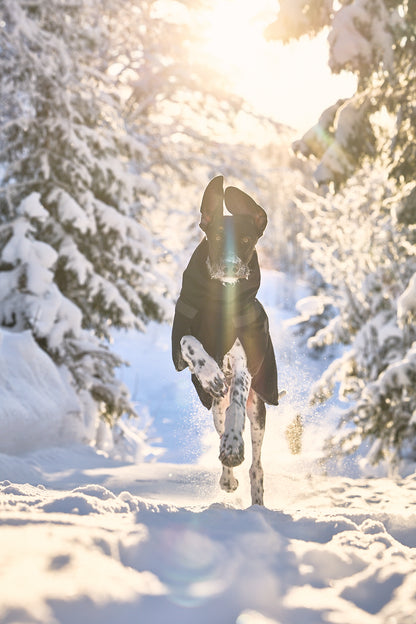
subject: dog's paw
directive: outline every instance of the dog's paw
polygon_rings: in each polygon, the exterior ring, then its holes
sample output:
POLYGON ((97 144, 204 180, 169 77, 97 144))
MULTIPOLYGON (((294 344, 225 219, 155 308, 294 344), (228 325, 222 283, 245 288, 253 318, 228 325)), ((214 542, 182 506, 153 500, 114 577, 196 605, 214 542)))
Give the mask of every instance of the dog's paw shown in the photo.
POLYGON ((220 485, 221 489, 228 493, 232 493, 237 489, 239 484, 238 480, 234 477, 232 469, 231 469, 223 465, 223 471, 220 480, 220 485))
POLYGON ((231 429, 221 436, 219 458, 222 464, 227 467, 235 467, 241 464, 244 460, 244 442, 241 434, 233 429, 231 429))
POLYGON ((228 391, 228 387, 227 382, 224 375, 221 372, 221 375, 217 375, 214 379, 207 384, 206 390, 209 394, 215 398, 220 398, 225 397, 228 391))
POLYGON ((212 358, 206 359, 202 358, 195 363, 194 368, 194 372, 201 384, 204 390, 214 398, 220 398, 226 396, 228 389, 226 377, 217 364, 212 358))
POLYGON ((181 349, 183 358, 187 363, 192 373, 195 374, 204 390, 214 398, 220 398, 226 396, 228 390, 228 386, 225 375, 221 370, 217 363, 203 348, 199 341, 192 336, 184 336, 181 341, 181 349))

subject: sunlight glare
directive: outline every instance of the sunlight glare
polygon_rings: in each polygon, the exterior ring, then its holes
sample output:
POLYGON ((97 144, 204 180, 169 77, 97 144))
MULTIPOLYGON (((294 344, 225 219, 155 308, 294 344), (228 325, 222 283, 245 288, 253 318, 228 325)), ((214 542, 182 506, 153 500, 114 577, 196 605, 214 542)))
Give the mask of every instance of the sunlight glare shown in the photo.
POLYGON ((226 76, 230 87, 249 102, 259 112, 304 132, 315 124, 323 110, 340 98, 353 96, 356 86, 356 78, 351 74, 332 75, 328 66, 327 32, 323 32, 313 40, 304 37, 299 41, 285 45, 277 41, 267 42, 263 35, 265 27, 275 19, 277 4, 274 0, 258 0, 254 3, 250 0, 216 0, 206 18, 206 32, 204 50, 207 60, 226 76))
POLYGON ((227 68, 236 68, 241 71, 242 67, 255 61, 256 53, 262 42, 263 23, 256 18, 256 14, 253 10, 253 3, 249 0, 227 0, 227 2, 217 2, 213 7, 209 17, 208 37, 206 48, 209 53, 227 68))
POLYGON ((247 74, 251 75, 257 66, 258 60, 267 44, 263 37, 263 32, 268 19, 272 19, 273 13, 263 13, 258 14, 258 10, 251 0, 229 0, 215 2, 207 18, 208 23, 205 47, 206 54, 214 60, 216 65, 227 75, 234 76, 234 80, 237 84, 242 81, 247 74))

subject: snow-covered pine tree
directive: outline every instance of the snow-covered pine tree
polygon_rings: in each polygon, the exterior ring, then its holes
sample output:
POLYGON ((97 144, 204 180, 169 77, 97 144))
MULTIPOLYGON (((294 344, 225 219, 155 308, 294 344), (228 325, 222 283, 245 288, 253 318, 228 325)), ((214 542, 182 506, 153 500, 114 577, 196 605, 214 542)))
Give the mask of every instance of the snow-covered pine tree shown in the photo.
POLYGON ((416 458, 416 361, 415 298, 416 248, 415 119, 416 86, 414 64, 416 32, 416 4, 403 0, 355 0, 339 4, 332 0, 292 3, 288 0, 282 0, 277 21, 270 26, 268 35, 286 40, 308 34, 313 36, 325 26, 329 28, 330 66, 335 73, 346 69, 358 75, 357 92, 351 99, 337 103, 322 114, 318 124, 294 145, 305 156, 313 155, 320 161, 314 175, 319 184, 342 190, 335 194, 302 196, 300 206, 311 220, 311 232, 304 244, 310 253, 311 262, 321 273, 331 290, 339 315, 309 341, 311 345, 338 343, 349 345, 342 358, 330 366, 314 390, 314 400, 325 400, 339 383, 342 394, 353 402, 341 425, 348 424, 328 445, 331 451, 351 452, 363 442, 371 442, 370 460, 376 462, 384 458, 398 462, 404 457, 416 458))
POLYGON ((140 196, 151 192, 151 186, 129 165, 133 161, 140 162, 146 159, 146 144, 127 136, 120 112, 119 100, 109 68, 113 60, 111 53, 111 10, 117 9, 117 3, 78 0, 68 3, 61 0, 5 0, 2 4, 0 35, 1 148, 0 161, 4 166, 0 194, 1 210, 0 233, 0 324, 18 331, 30 329, 38 342, 58 363, 66 366, 86 405, 92 401, 109 420, 133 410, 124 387, 115 379, 114 368, 121 363, 105 344, 111 327, 142 327, 148 319, 162 317, 164 282, 159 278, 150 234, 142 224, 140 196))
POLYGON ((320 272, 326 285, 323 295, 317 295, 317 303, 322 303, 321 310, 331 304, 339 313, 309 340, 310 348, 321 348, 334 344, 344 345, 342 355, 332 363, 312 389, 311 400, 316 403, 327 400, 336 390, 349 405, 340 423, 340 431, 326 444, 330 455, 353 452, 363 443, 370 445, 369 460, 375 463, 385 458, 397 464, 402 457, 411 455, 416 459, 416 423, 414 417, 416 405, 416 362, 414 356, 416 333, 414 321, 416 309, 416 294, 412 277, 416 267, 415 229, 406 227, 394 228, 391 222, 391 205, 400 204, 401 194, 383 168, 373 166, 351 178, 342 190, 334 196, 323 197, 306 191, 297 204, 310 222, 310 234, 303 242, 314 268, 320 272))
POLYGON ((338 185, 347 179, 366 158, 375 158, 379 151, 381 138, 384 142, 386 151, 390 150, 390 173, 398 179, 401 175, 407 181, 414 179, 414 146, 415 142, 414 103, 416 96, 414 61, 416 25, 416 4, 407 0, 354 0, 340 3, 333 0, 282 0, 276 21, 268 27, 266 34, 269 39, 280 39, 285 42, 307 35, 314 36, 324 28, 328 28, 329 66, 334 73, 351 72, 357 76, 357 91, 351 98, 336 102, 324 113, 316 124, 294 146, 305 155, 314 155, 319 161, 315 176, 319 184, 334 183, 338 185))

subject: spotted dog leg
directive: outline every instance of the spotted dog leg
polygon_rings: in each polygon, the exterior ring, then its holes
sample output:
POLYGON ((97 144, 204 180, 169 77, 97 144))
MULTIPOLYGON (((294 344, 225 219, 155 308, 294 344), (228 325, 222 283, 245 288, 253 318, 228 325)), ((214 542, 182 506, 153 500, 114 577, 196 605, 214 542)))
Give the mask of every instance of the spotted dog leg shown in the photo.
MULTIPOLYGON (((212 407, 212 411, 214 423, 217 432, 220 437, 224 434, 226 409, 228 402, 228 397, 224 397, 226 398, 214 399, 212 407)), ((222 472, 220 480, 220 488, 229 493, 234 492, 237 488, 239 484, 237 479, 234 476, 232 467, 223 466, 222 467, 222 472)))
POLYGON ((251 487, 252 504, 263 505, 263 495, 264 491, 263 484, 263 469, 261 463, 261 452, 265 429, 266 408, 264 403, 256 393, 251 388, 247 404, 247 415, 250 421, 251 427, 252 453, 252 464, 249 471, 251 487))
POLYGON ((244 448, 243 435, 246 411, 246 405, 251 383, 251 377, 248 371, 246 356, 243 348, 238 339, 224 359, 224 367, 233 370, 230 391, 230 404, 226 410, 224 428, 224 432, 221 437, 219 458, 223 465, 230 468, 240 465, 244 459, 244 448))
POLYGON ((182 356, 188 365, 192 373, 195 374, 205 391, 212 396, 218 398, 225 396, 228 391, 228 385, 224 374, 215 361, 205 350, 199 341, 194 336, 185 336, 180 340, 182 356))

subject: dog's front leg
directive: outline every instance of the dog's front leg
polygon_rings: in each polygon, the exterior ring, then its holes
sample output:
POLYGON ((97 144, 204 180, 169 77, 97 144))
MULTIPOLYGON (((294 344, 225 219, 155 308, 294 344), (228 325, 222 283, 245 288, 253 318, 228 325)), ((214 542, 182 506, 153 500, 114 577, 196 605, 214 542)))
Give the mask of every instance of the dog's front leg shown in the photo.
POLYGON ((244 447, 243 434, 245 422, 247 400, 251 384, 251 376, 247 368, 247 362, 245 353, 241 343, 237 340, 231 351, 226 357, 230 359, 229 367, 233 372, 233 376, 230 391, 230 402, 229 406, 226 410, 224 432, 221 438, 219 458, 223 465, 229 467, 234 467, 240 465, 244 459, 244 447))
MULTIPOLYGON (((224 434, 226 409, 228 402, 228 397, 218 398, 214 399, 212 407, 213 420, 217 432, 221 439, 224 434)), ((220 485, 221 489, 229 493, 234 492, 238 486, 238 482, 233 473, 233 468, 223 465, 222 468, 222 472, 220 480, 220 485)))
POLYGON ((203 388, 207 393, 216 398, 224 397, 228 391, 228 387, 225 375, 215 361, 205 350, 199 340, 194 337, 194 336, 183 336, 180 343, 181 347, 182 356, 188 365, 192 373, 196 375, 203 388))

